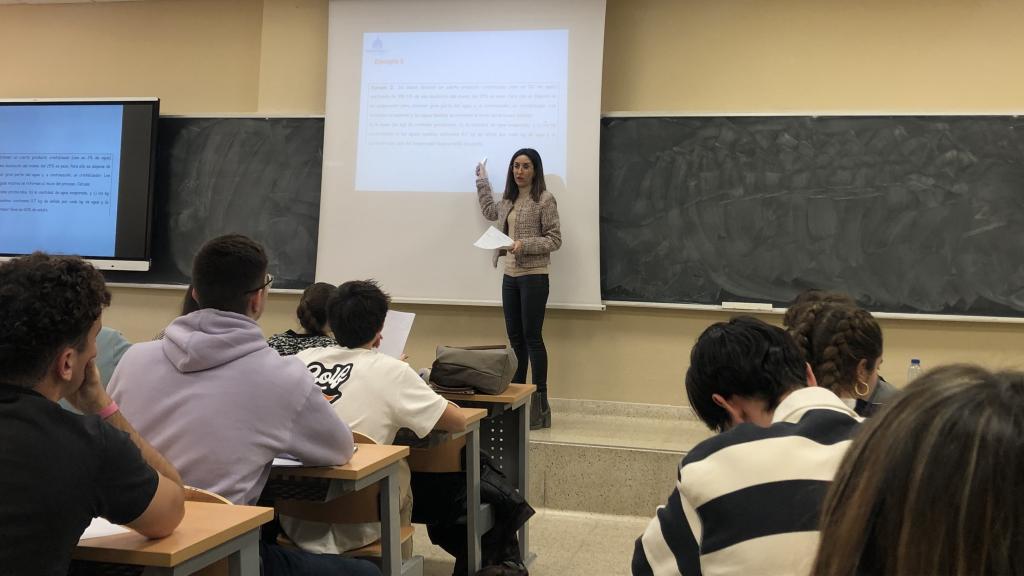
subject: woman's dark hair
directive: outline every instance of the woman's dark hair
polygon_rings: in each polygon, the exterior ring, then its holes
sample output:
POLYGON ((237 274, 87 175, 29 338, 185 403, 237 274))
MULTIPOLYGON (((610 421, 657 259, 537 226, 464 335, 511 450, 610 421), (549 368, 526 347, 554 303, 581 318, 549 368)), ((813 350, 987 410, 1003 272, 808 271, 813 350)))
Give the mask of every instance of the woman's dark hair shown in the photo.
POLYGON ((903 394, 862 427, 845 456, 824 502, 819 549, 812 572, 814 576, 1024 574, 1024 499, 1020 495, 1024 474, 1024 372, 992 372, 976 366, 954 365, 932 369, 908 385, 903 394))
POLYGON ((349 348, 357 348, 370 342, 383 327, 390 301, 389 296, 383 292, 374 280, 346 281, 336 289, 328 301, 327 309, 330 326, 336 341, 342 346, 349 348))
POLYGON ((533 165, 534 171, 534 177, 530 193, 531 198, 536 202, 538 201, 542 192, 546 190, 546 185, 542 160, 538 152, 531 148, 523 148, 516 151, 512 156, 509 163, 503 199, 515 202, 518 197, 519 192, 519 188, 515 181, 513 170, 513 166, 517 157, 526 155, 533 165))
POLYGON ((0 367, 0 381, 30 389, 45 378, 50 365, 62 350, 68 347, 83 349, 90 329, 112 299, 103 277, 92 265, 78 257, 55 256, 37 252, 27 256, 16 258, 0 265, 0 367))
POLYGON ((200 307, 204 309, 210 308, 242 314, 246 314, 250 295, 264 283, 268 263, 265 251, 260 244, 244 235, 236 234, 229 234, 212 239, 205 243, 194 258, 192 276, 200 307))
POLYGON ((853 395, 857 385, 857 368, 860 361, 865 359, 868 370, 873 370, 878 358, 882 356, 883 342, 880 326, 869 312, 861 308, 820 302, 816 302, 807 305, 790 332, 807 362, 811 366, 819 385, 840 395, 844 393, 853 395))
POLYGON ((850 296, 844 293, 840 292, 815 289, 810 289, 802 292, 795 298, 793 302, 787 309, 783 317, 783 326, 787 329, 792 329, 798 322, 800 318, 810 305, 816 303, 834 304, 852 307, 857 307, 856 301, 850 296))
POLYGON ((728 399, 736 395, 764 400, 769 410, 774 410, 784 395, 793 390, 807 386, 805 362, 791 337, 782 329, 752 317, 743 316, 711 325, 699 337, 691 352, 690 365, 685 378, 685 386, 690 406, 710 429, 721 432, 732 422, 727 411, 712 400, 713 393, 728 399))
POLYGON ((307 287, 304 291, 296 310, 296 314, 300 324, 307 334, 325 336, 328 323, 327 313, 328 301, 337 288, 333 284, 318 282, 307 287))

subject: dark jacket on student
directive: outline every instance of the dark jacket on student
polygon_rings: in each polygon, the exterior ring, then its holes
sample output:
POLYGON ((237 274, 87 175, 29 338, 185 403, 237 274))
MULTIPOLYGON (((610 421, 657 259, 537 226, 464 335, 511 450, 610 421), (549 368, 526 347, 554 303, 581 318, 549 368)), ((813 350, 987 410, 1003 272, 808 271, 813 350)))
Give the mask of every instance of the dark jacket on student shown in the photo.
POLYGON ((869 418, 873 416, 885 405, 893 400, 901 393, 900 389, 889 383, 880 376, 877 384, 871 396, 866 399, 856 399, 855 411, 860 417, 869 418))

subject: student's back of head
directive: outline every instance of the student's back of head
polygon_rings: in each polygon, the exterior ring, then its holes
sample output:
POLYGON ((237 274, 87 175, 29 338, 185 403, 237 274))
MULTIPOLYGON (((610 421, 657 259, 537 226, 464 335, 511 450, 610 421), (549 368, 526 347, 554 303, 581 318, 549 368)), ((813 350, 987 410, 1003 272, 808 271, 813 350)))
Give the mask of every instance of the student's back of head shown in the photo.
POLYGON ((14 259, 0 265, 0 365, 0 378, 5 382, 31 389, 45 378, 51 366, 63 349, 71 347, 81 352, 86 347, 87 335, 111 299, 102 276, 92 265, 77 257, 65 256, 54 256, 38 253, 14 259))
POLYGON ((329 326, 327 314, 328 302, 337 289, 333 284, 318 282, 309 286, 304 290, 296 310, 296 315, 300 324, 307 334, 324 336, 329 326))
POLYGON ((881 328, 870 312, 858 307, 845 306, 826 302, 816 302, 808 305, 790 331, 806 360, 813 369, 818 385, 831 390, 841 397, 868 397, 877 383, 879 363, 883 352, 883 342, 881 328))
POLYGON ((802 291, 787 309, 783 317, 783 326, 787 329, 793 329, 811 305, 815 304, 838 305, 852 307, 858 307, 855 299, 842 292, 814 289, 802 291))
POLYGON ((383 292, 375 281, 371 280, 348 281, 339 286, 328 302, 328 314, 330 327, 338 343, 343 347, 352 348, 361 347, 374 341, 383 328, 390 301, 389 296, 383 292))
POLYGON ((252 239, 240 234, 230 234, 211 239, 203 245, 193 260, 192 279, 199 306, 203 309, 211 308, 241 314, 248 314, 250 297, 266 285, 267 257, 263 247, 252 239))
POLYGON ((1024 372, 993 373, 979 367, 958 365, 938 368, 918 378, 905 389, 905 393, 862 428, 845 457, 825 501, 819 550, 813 573, 818 576, 926 574, 1024 574, 1024 500, 1020 493, 1024 470, 1024 372))
POLYGON ((685 383, 690 406, 711 430, 724 431, 731 422, 729 413, 712 398, 715 394, 727 399, 737 396, 764 401, 766 410, 772 411, 787 393, 807 385, 806 365, 792 338, 783 330, 752 317, 736 317, 727 322, 714 323, 700 335, 691 352, 690 366, 687 371, 685 383))

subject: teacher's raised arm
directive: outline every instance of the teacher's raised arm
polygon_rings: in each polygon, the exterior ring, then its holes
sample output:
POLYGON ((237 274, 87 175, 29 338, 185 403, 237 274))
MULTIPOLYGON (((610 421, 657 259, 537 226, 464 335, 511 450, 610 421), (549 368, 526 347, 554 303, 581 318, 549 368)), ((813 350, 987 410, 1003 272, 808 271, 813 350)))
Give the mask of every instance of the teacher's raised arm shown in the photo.
POLYGON ((549 289, 550 253, 560 248, 562 240, 556 200, 546 187, 541 157, 535 149, 523 148, 514 153, 509 163, 504 192, 500 200, 495 202, 484 162, 478 164, 476 170, 478 199, 483 217, 496 223, 496 227, 513 239, 513 245, 495 251, 492 262, 495 267, 499 258, 505 256, 502 286, 502 300, 508 339, 519 361, 513 382, 524 383, 528 364, 532 366, 532 381, 538 388, 531 406, 531 429, 546 428, 552 424, 547 394, 547 352, 541 335, 549 289))

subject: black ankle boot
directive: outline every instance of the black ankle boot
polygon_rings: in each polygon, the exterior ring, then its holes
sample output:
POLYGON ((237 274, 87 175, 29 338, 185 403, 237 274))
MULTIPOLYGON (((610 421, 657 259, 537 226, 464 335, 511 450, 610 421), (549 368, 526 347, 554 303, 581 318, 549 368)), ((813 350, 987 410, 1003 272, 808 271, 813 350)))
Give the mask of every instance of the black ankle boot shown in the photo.
POLYGON ((531 430, 536 430, 551 427, 551 412, 547 397, 546 391, 542 392, 535 392, 531 401, 530 418, 530 426, 531 430))

